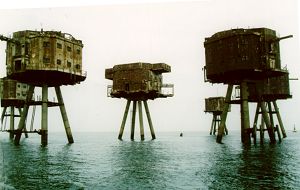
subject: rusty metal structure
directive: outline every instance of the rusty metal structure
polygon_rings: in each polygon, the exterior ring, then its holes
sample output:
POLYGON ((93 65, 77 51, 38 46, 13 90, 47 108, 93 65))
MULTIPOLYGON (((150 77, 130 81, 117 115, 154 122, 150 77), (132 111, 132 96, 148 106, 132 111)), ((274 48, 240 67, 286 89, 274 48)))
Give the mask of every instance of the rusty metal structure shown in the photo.
MULTIPOLYGON (((228 84, 227 94, 226 92, 224 111, 221 115, 220 128, 217 137, 217 142, 221 143, 229 106, 231 104, 239 104, 241 111, 241 141, 246 144, 251 143, 251 135, 255 136, 256 127, 250 129, 249 110, 248 102, 256 102, 258 106, 255 118, 254 126, 256 126, 258 113, 262 114, 263 121, 266 125, 268 134, 272 143, 276 142, 274 125, 271 121, 273 112, 270 106, 268 115, 266 106, 273 102, 275 108, 279 114, 276 99, 281 99, 290 98, 288 82, 288 73, 287 69, 281 67, 280 50, 279 41, 293 36, 278 37, 275 31, 267 28, 263 28, 243 29, 235 29, 219 32, 206 39, 204 43, 206 60, 206 64, 204 68, 206 82, 228 84), (234 85, 237 85, 239 90, 239 99, 231 101, 231 97, 234 85)), ((278 134, 280 130, 276 130, 278 134)))
POLYGON ((24 103, 23 109, 17 129, 14 132, 14 138, 15 144, 19 144, 22 132, 25 127, 29 106, 34 105, 41 105, 42 109, 41 129, 37 133, 41 135, 41 145, 48 145, 48 107, 53 106, 59 106, 63 120, 69 143, 74 143, 69 123, 60 88, 63 85, 74 85, 85 80, 86 76, 86 73, 82 71, 82 51, 83 45, 81 40, 75 39, 72 35, 58 31, 35 31, 27 30, 22 31, 14 32, 11 38, 0 35, 0 40, 7 42, 6 55, 6 62, 7 78, 28 84, 29 86, 24 103), (48 87, 54 87, 57 96, 58 102, 52 102, 48 100, 48 87), (38 101, 33 101, 33 95, 35 87, 42 87, 42 99, 38 101))
MULTIPOLYGON (((22 112, 22 109, 24 106, 28 89, 29 88, 27 84, 21 83, 15 80, 7 79, 8 78, 4 78, 0 79, 0 91, 1 107, 3 108, 1 116, 1 131, 2 131, 6 130, 11 134, 10 135, 11 140, 14 136, 14 130, 15 118, 20 116, 22 112), (6 124, 6 121, 7 117, 9 117, 10 126, 8 130, 5 127, 4 120, 6 124), (19 114, 14 113, 16 108, 19 112, 19 114)), ((26 132, 26 128, 24 128, 25 133, 26 132)))
POLYGON ((133 102, 133 107, 131 123, 131 140, 134 140, 135 122, 136 108, 136 104, 138 104, 139 115, 140 129, 141 140, 144 140, 144 132, 142 106, 143 101, 146 113, 152 138, 152 140, 156 138, 147 102, 149 99, 153 100, 157 98, 161 98, 172 97, 174 94, 174 84, 163 84, 162 73, 171 72, 171 67, 164 63, 158 63, 154 64, 138 62, 136 63, 124 64, 116 65, 112 68, 106 69, 105 72, 105 78, 113 81, 113 84, 108 86, 107 96, 114 98, 123 98, 127 99, 127 102, 121 126, 118 138, 121 140, 122 138, 125 125, 129 109, 131 102, 133 102))
MULTIPOLYGON (((210 132, 210 135, 215 135, 217 131, 218 130, 219 130, 221 118, 220 117, 224 109, 225 105, 225 97, 211 97, 205 99, 205 113, 211 113, 213 116, 210 132)), ((228 132, 226 125, 224 129, 225 131, 224 135, 225 133, 227 136, 228 132)), ((230 111, 230 110, 231 109, 227 110, 230 111)))

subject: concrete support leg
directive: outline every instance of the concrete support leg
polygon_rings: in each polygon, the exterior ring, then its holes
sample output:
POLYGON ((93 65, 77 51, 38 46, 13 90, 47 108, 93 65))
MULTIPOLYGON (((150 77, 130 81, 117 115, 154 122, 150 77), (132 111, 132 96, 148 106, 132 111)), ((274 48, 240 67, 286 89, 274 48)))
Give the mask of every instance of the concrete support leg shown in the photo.
POLYGON ((260 108, 258 104, 257 105, 255 115, 253 125, 252 137, 253 137, 254 144, 256 144, 256 139, 257 135, 256 137, 257 129, 257 125, 258 119, 260 108))
POLYGON ((1 126, 3 123, 4 119, 7 108, 8 107, 4 107, 2 111, 1 118, 1 126))
POLYGON ((277 124, 275 127, 278 137, 279 142, 283 141, 281 140, 281 136, 280 132, 279 127, 277 124))
POLYGON ((229 84, 227 89, 227 93, 226 93, 224 109, 221 115, 221 120, 220 125, 217 136, 216 142, 218 143, 222 143, 222 139, 224 132, 225 127, 226 127, 225 123, 226 123, 227 116, 230 104, 231 97, 233 86, 234 85, 229 84))
POLYGON ((276 141, 273 127, 272 126, 269 118, 267 112, 265 105, 265 102, 261 102, 259 103, 261 108, 264 122, 266 124, 268 133, 270 138, 270 142, 273 143, 277 142, 276 141))
POLYGON ((136 116, 136 101, 133 101, 133 109, 132 116, 131 131, 131 140, 134 140, 135 126, 135 122, 136 118, 135 120, 136 116))
POLYGON ((246 82, 242 82, 240 86, 241 92, 241 137, 242 143, 247 144, 251 143, 250 134, 250 122, 249 115, 248 98, 248 87, 246 82))
POLYGON ((260 143, 263 144, 264 140, 264 134, 265 124, 262 113, 261 114, 261 118, 260 133, 260 143))
POLYGON ((152 122, 148 106, 146 99, 144 102, 143 100, 144 104, 144 105, 148 121, 150 129, 150 130, 152 137, 153 140, 156 139, 156 138, 154 130, 152 123, 152 122))
MULTIPOLYGON (((26 138, 28 138, 28 134, 27 129, 25 124, 23 131, 24 130, 25 139, 26 138)), ((22 113, 22 109, 20 108, 18 108, 19 114, 21 117, 22 113)))
POLYGON ((61 91, 59 86, 55 87, 55 89, 59 105, 60 110, 64 125, 65 130, 68 140, 69 143, 74 143, 74 141, 71 130, 69 122, 67 115, 67 114, 64 103, 61 91))
POLYGON ((18 129, 16 130, 14 142, 17 145, 19 145, 20 140, 23 128, 25 127, 25 124, 28 113, 28 109, 29 109, 30 102, 32 99, 33 94, 34 90, 35 87, 31 85, 30 84, 29 88, 25 102, 22 114, 21 113, 21 117, 18 125, 18 129))
POLYGON ((14 123, 15 119, 14 106, 10 106, 10 126, 9 135, 10 139, 13 139, 14 137, 14 125, 15 125, 14 123))
POLYGON ((215 115, 213 115, 212 123, 211 124, 210 135, 214 134, 215 133, 214 129, 214 125, 215 115))
POLYGON ((272 128, 273 128, 273 132, 275 130, 275 126, 273 116, 273 112, 271 104, 271 102, 267 102, 269 116, 272 128))
POLYGON ((48 143, 48 87, 45 83, 42 87, 42 109, 41 126, 40 134, 41 136, 41 142, 42 146, 46 146, 48 143))
POLYGON ((218 129, 217 126, 216 121, 216 117, 214 114, 213 119, 213 134, 216 135, 217 129, 219 130, 219 127, 218 129))
POLYGON ((123 133, 126 122, 127 117, 131 101, 129 100, 127 100, 127 102, 125 110, 123 117, 122 123, 120 129, 118 139, 121 140, 122 140, 123 133))
POLYGON ((276 102, 277 101, 273 101, 273 105, 276 113, 279 124, 279 126, 281 130, 283 138, 286 138, 287 137, 284 127, 280 114, 279 109, 276 102))
POLYGON ((142 142, 144 139, 144 132, 143 119, 142 110, 142 106, 141 101, 138 101, 139 116, 140 128, 140 133, 142 142))

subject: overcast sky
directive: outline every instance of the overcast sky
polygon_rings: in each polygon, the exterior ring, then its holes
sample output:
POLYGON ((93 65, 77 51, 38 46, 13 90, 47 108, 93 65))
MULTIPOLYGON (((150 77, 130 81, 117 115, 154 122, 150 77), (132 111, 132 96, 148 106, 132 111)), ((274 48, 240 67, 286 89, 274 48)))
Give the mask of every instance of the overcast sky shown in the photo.
MULTIPOLYGON (((155 131, 205 131, 209 132, 212 116, 204 113, 204 99, 213 96, 225 96, 226 90, 224 85, 212 85, 204 82, 202 69, 205 64, 205 59, 203 42, 205 37, 209 37, 219 31, 237 28, 267 27, 276 30, 279 36, 283 36, 292 34, 295 38, 280 41, 282 66, 287 65, 290 72, 290 77, 299 78, 300 65, 299 58, 299 20, 297 0, 225 0, 173 1, 142 1, 103 1, 84 1, 87 6, 82 6, 82 1, 58 1, 49 1, 45 4, 33 4, 40 1, 25 1, 30 4, 17 4, 13 1, 0 9, 0 34, 10 36, 14 31, 27 30, 56 30, 72 34, 76 38, 82 40, 84 45, 83 54, 83 68, 88 73, 86 81, 76 86, 64 86, 62 90, 72 130, 77 131, 113 131, 118 133, 126 103, 125 99, 115 99, 106 97, 106 86, 112 82, 105 79, 104 73, 106 68, 110 68, 117 64, 136 62, 164 62, 171 66, 172 72, 163 75, 165 83, 173 83, 175 87, 175 97, 163 99, 157 99, 148 103, 152 116, 155 131)), ((290 86, 294 98, 284 101, 278 101, 286 130, 291 130, 294 124, 300 128, 300 119, 299 115, 300 95, 299 81, 291 81, 290 86)), ((49 108, 49 131, 64 131, 58 108, 49 108)), ((234 105, 228 116, 228 130, 240 130, 240 115, 239 106, 234 105)), ((5 77, 5 42, 0 42, 0 76, 5 77)), ((40 126, 40 115, 38 113, 35 121, 36 126, 40 126)), ((145 132, 150 133, 145 120, 145 132)), ((254 113, 255 109, 252 105, 250 112, 254 113)), ((251 114, 251 126, 253 122, 253 114, 251 114)), ((54 94, 50 92, 49 100, 54 94)), ((129 124, 125 130, 129 132, 129 124)))

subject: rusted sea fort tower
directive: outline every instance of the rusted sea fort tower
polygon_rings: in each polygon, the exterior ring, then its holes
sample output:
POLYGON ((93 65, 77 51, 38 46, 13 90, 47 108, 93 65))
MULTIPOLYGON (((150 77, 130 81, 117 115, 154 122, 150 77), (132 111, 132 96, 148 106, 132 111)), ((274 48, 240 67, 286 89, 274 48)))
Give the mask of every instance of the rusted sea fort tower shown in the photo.
POLYGON ((6 60, 7 78, 15 80, 29 85, 19 123, 17 128, 14 132, 15 136, 14 138, 15 144, 19 144, 22 132, 25 127, 29 108, 32 105, 41 105, 42 114, 41 119, 41 129, 37 131, 41 136, 41 145, 48 145, 48 107, 53 106, 59 106, 69 143, 74 143, 61 91, 59 86, 66 85, 74 85, 85 80, 87 74, 82 71, 82 51, 83 45, 81 40, 75 39, 72 35, 56 31, 34 31, 26 30, 13 33, 12 38, 0 36, 1 40, 7 41, 6 56, 6 60), (58 102, 52 102, 48 100, 48 88, 54 86, 58 102), (35 87, 42 87, 42 99, 37 101, 33 100, 33 96, 35 87))
MULTIPOLYGON (((217 142, 221 143, 229 106, 229 104, 240 104, 241 114, 241 141, 246 144, 251 143, 251 134, 255 136, 256 130, 257 117, 260 112, 262 115, 263 121, 266 125, 269 136, 272 143, 276 142, 274 124, 272 115, 273 111, 269 105, 269 115, 268 115, 266 106, 273 102, 279 120, 280 117, 279 112, 275 100, 290 98, 288 80, 286 81, 286 76, 288 78, 288 71, 281 68, 279 42, 280 40, 288 38, 293 36, 277 37, 275 31, 267 28, 255 28, 251 29, 235 29, 219 32, 208 38, 206 38, 204 43, 206 60, 205 73, 206 81, 213 83, 221 83, 228 84, 228 88, 226 94, 224 110, 221 115, 220 129, 217 136, 217 142), (249 111, 248 102, 257 102, 257 110, 255 118, 254 130, 250 126, 249 111), (240 95, 238 100, 231 100, 231 96, 234 85, 238 85, 240 90, 240 95)), ((285 135, 284 130, 282 131, 285 135)))
POLYGON ((135 123, 136 109, 136 104, 138 104, 139 115, 140 129, 141 140, 144 140, 144 128, 143 124, 142 101, 144 104, 145 109, 152 137, 152 139, 156 139, 147 102, 149 99, 153 100, 157 98, 161 98, 172 97, 174 93, 173 87, 174 88, 173 84, 163 84, 162 77, 162 73, 171 72, 171 68, 169 65, 162 63, 158 63, 154 64, 138 62, 139 63, 135 63, 116 65, 112 68, 110 68, 105 70, 105 78, 113 81, 113 85, 108 85, 108 96, 115 98, 123 98, 127 99, 127 102, 121 126, 118 138, 121 140, 122 138, 125 125, 129 109, 131 102, 133 102, 133 107, 131 127, 131 140, 134 140, 135 123))
MULTIPOLYGON (((210 135, 215 135, 217 131, 218 131, 220 127, 221 115, 224 109, 225 103, 225 97, 211 97, 205 99, 205 113, 211 113, 213 116, 210 132, 210 135)), ((228 131, 225 124, 225 126, 224 131, 227 136, 228 132, 228 131)), ((230 111, 229 109, 228 111, 230 111)))
MULTIPOLYGON (((10 133, 10 138, 13 139, 14 137, 14 133, 15 119, 16 117, 20 117, 25 103, 27 93, 29 86, 26 84, 18 82, 18 81, 5 78, 1 78, 3 79, 0 79, 0 91, 1 107, 3 108, 1 116, 1 131, 6 131, 10 133), (9 117, 9 125, 10 123, 9 129, 6 129, 6 125, 7 117, 9 117), (17 109, 19 111, 18 115, 15 110, 17 109)), ((26 128, 23 129, 26 130, 26 128)))

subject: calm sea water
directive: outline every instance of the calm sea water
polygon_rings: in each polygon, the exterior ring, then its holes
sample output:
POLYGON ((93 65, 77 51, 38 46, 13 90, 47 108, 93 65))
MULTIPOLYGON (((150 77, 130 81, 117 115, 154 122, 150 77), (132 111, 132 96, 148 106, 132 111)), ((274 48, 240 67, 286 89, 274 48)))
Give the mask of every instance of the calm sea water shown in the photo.
POLYGON ((241 144, 239 132, 233 132, 224 138, 224 144, 215 144, 215 136, 210 136, 206 133, 197 132, 191 133, 183 133, 183 137, 179 137, 179 133, 157 133, 157 139, 152 142, 148 134, 145 141, 130 141, 128 136, 124 136, 124 141, 117 140, 117 133, 74 133, 75 144, 70 145, 66 144, 66 138, 64 133, 49 133, 49 146, 45 148, 40 146, 40 137, 34 134, 27 139, 23 139, 20 146, 15 146, 8 138, 8 133, 0 133, 0 189, 300 189, 300 133, 288 133, 288 137, 280 144, 270 145, 267 140, 264 145, 252 145, 246 148, 241 144))

